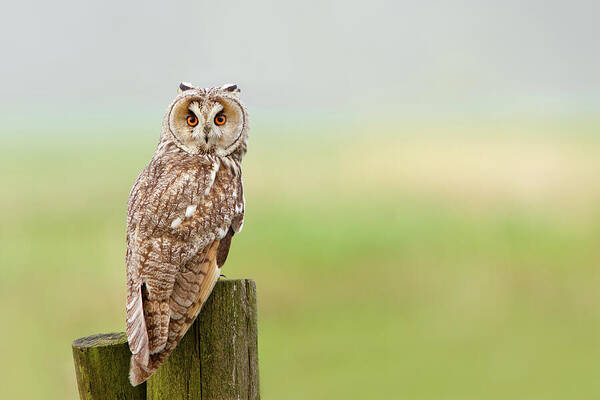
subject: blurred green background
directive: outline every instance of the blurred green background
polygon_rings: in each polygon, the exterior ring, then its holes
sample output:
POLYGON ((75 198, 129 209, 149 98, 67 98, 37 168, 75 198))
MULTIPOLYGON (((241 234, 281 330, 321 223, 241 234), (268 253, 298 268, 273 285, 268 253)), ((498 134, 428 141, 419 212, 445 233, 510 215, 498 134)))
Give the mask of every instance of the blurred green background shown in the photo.
MULTIPOLYGON (((250 150, 244 163, 247 215, 243 234, 236 236, 224 271, 229 278, 250 277, 257 281, 259 297, 259 339, 262 393, 264 398, 314 399, 405 398, 429 399, 464 398, 592 398, 600 395, 596 364, 600 356, 599 266, 600 202, 600 141, 595 135, 568 131, 548 134, 545 126, 531 127, 528 135, 507 126, 482 138, 483 129, 414 126, 403 129, 388 127, 389 136, 368 140, 369 131, 333 134, 310 145, 310 154, 297 138, 283 138, 257 122, 250 140, 250 150)), ((76 398, 70 343, 75 337, 124 329, 124 240, 126 199, 132 182, 152 154, 157 135, 123 133, 124 137, 89 144, 89 139, 75 138, 69 143, 40 140, 24 149, 13 143, 3 148, 0 164, 5 189, 1 202, 0 256, 0 312, 5 322, 0 347, 4 360, 1 373, 3 398, 76 398)), ((591 123, 585 130, 598 129, 599 123, 591 123)))
POLYGON ((593 2, 404 2, 376 1, 273 3, 267 1, 212 4, 177 2, 172 4, 104 2, 98 5, 72 1, 15 3, 0 17, 4 60, 1 66, 0 189, 0 399, 77 399, 70 345, 73 339, 95 333, 125 330, 125 204, 133 181, 151 157, 158 140, 163 113, 182 79, 205 87, 231 81, 239 84, 251 115, 249 151, 243 163, 247 205, 244 231, 235 237, 224 272, 228 278, 254 278, 258 287, 260 384, 263 399, 584 399, 600 397, 597 363, 600 358, 600 97, 597 4, 593 2))

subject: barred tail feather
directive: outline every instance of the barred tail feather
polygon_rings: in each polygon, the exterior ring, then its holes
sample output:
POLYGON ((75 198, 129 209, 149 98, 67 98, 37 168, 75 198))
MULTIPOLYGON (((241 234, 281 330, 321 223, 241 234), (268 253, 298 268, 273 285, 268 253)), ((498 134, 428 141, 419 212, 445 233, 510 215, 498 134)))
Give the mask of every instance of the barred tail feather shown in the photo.
POLYGON ((192 324, 211 293, 220 275, 220 269, 217 263, 217 252, 220 242, 216 240, 204 254, 199 254, 197 258, 184 267, 180 274, 176 278, 171 296, 168 305, 170 316, 168 320, 168 336, 160 351, 152 352, 148 351, 148 358, 143 353, 132 355, 129 375, 131 384, 135 386, 145 381, 160 367, 175 348, 192 324))
POLYGON ((145 369, 142 365, 138 363, 136 357, 132 355, 130 365, 129 379, 132 386, 136 386, 142 383, 148 379, 152 374, 155 370, 149 370, 145 369))
POLYGON ((127 330, 126 328, 129 346, 129 348, 140 364, 147 365, 149 361, 149 343, 142 301, 141 286, 129 293, 127 309, 127 330))

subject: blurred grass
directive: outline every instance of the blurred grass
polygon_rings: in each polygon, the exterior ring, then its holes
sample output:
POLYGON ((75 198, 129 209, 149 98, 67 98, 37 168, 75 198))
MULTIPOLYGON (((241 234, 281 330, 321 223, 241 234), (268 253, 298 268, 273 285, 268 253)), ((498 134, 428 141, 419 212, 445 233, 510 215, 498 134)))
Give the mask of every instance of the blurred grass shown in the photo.
MULTIPOLYGON (((422 130, 374 132, 291 134, 261 134, 260 126, 253 128, 250 149, 244 165, 247 205, 245 231, 236 237, 224 272, 231 278, 250 277, 258 281, 261 387, 264 399, 349 399, 378 398, 447 399, 532 399, 597 398, 600 394, 595 368, 600 355, 599 269, 600 261, 600 140, 596 124, 578 124, 588 133, 580 136, 565 123, 547 135, 539 125, 523 133, 521 125, 509 123, 490 132, 481 127, 432 127, 422 130)), ((126 197, 136 176, 150 158, 158 138, 124 133, 122 138, 97 136, 52 142, 39 138, 7 141, 0 152, 0 178, 4 188, 0 201, 0 311, 4 321, 1 340, 0 398, 77 398, 69 343, 75 338, 94 333, 124 330, 124 242, 126 197)))

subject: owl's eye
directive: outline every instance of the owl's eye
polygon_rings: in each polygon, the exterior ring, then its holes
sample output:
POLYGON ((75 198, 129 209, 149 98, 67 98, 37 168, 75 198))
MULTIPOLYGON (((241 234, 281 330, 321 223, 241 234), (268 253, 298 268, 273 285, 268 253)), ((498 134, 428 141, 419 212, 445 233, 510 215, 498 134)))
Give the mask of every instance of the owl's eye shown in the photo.
POLYGON ((187 123, 188 125, 193 127, 197 125, 198 124, 198 120, 196 116, 195 115, 191 115, 187 117, 187 123))
POLYGON ((216 115, 214 119, 215 124, 220 126, 221 125, 225 124, 226 120, 226 116, 224 114, 220 113, 216 115))

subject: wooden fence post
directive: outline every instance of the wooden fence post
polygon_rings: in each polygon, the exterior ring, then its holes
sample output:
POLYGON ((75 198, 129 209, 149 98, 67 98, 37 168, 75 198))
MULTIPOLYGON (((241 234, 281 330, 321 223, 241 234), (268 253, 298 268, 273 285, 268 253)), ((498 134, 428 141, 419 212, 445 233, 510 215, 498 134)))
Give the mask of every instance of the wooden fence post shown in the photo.
POLYGON ((77 383, 81 400, 116 399, 146 400, 146 384, 133 388, 129 382, 128 375, 130 353, 125 333, 110 333, 89 336, 75 340, 72 345, 77 383))
POLYGON ((167 399, 196 399, 203 400, 242 399, 259 400, 256 288, 254 281, 246 280, 222 280, 218 282, 196 321, 167 360, 146 383, 134 388, 129 384, 128 374, 130 354, 124 333, 91 336, 73 341, 73 352, 79 393, 82 400, 114 399, 146 399, 150 400, 167 399))

